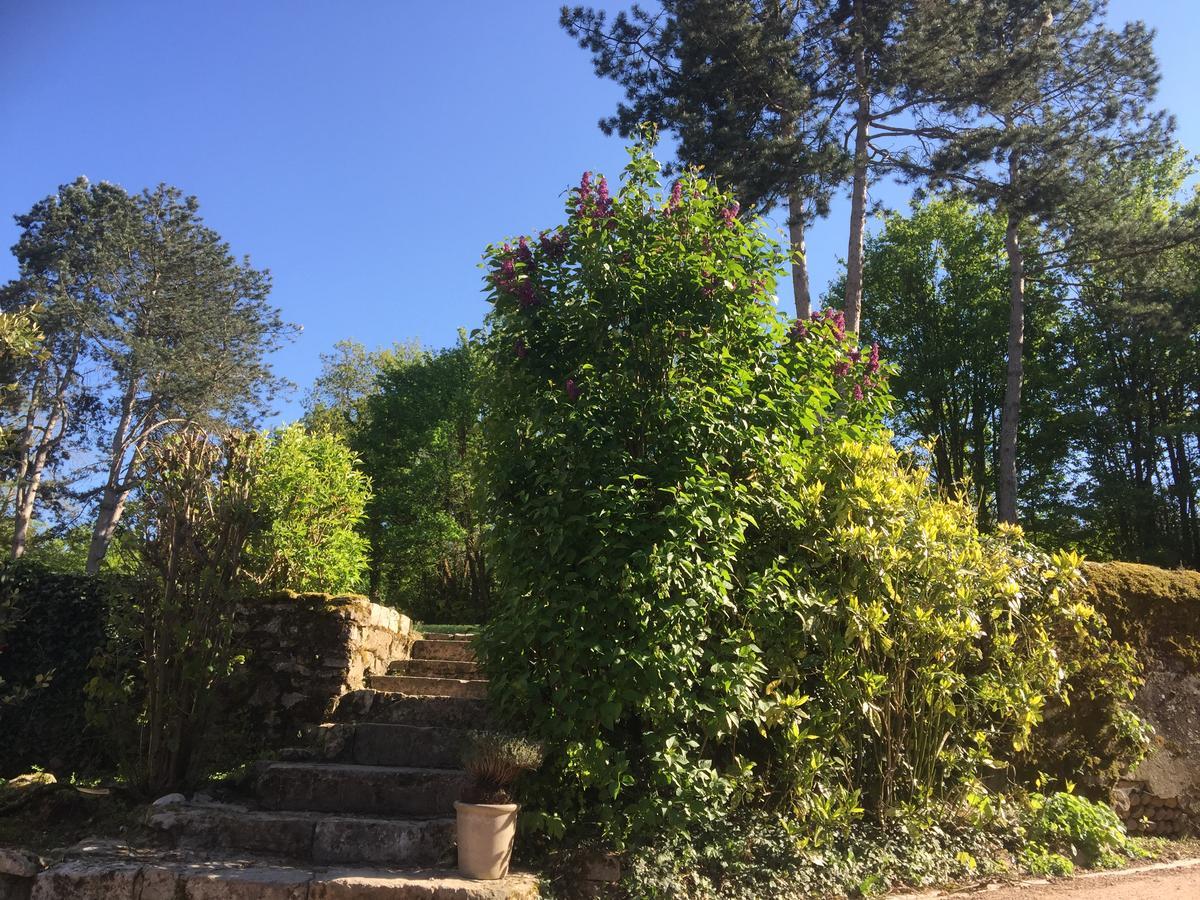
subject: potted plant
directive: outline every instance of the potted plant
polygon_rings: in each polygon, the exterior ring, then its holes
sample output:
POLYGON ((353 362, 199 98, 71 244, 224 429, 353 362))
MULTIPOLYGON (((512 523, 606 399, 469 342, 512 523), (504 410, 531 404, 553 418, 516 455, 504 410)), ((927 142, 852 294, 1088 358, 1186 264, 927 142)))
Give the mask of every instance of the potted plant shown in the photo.
POLYGON ((503 878, 508 871, 516 829, 518 806, 513 800, 511 789, 522 773, 536 769, 542 762, 542 748, 527 739, 495 732, 471 732, 463 754, 463 765, 470 778, 460 801, 456 802, 458 868, 463 875, 473 879, 490 880, 503 878))

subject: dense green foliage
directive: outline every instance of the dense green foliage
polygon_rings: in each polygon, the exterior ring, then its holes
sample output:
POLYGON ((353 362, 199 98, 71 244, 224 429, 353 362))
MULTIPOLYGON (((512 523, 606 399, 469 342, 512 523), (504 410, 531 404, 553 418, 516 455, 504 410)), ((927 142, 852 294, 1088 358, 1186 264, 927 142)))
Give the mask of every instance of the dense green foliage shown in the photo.
POLYGON ((298 423, 272 433, 254 459, 251 503, 262 526, 250 539, 244 564, 247 573, 262 589, 341 593, 362 590, 367 563, 367 543, 358 530, 371 494, 370 481, 357 467, 357 458, 342 439, 330 433, 311 433, 298 423))
POLYGON ((366 566, 365 543, 355 530, 370 492, 365 477, 354 469, 354 455, 332 434, 310 435, 297 425, 267 435, 232 431, 219 436, 191 426, 155 442, 147 454, 126 535, 139 588, 135 599, 109 609, 107 644, 88 687, 90 718, 105 731, 125 773, 139 789, 152 793, 178 788, 196 778, 205 732, 220 713, 226 723, 237 719, 236 710, 217 710, 232 671, 256 648, 236 645, 233 626, 241 601, 289 583, 304 591, 344 592, 359 582, 366 566))
POLYGON ((479 622, 486 616, 491 579, 482 550, 482 527, 477 510, 476 472, 480 440, 479 428, 481 363, 478 349, 461 334, 458 345, 441 351, 425 350, 415 343, 372 351, 354 342, 344 341, 323 357, 323 369, 306 401, 306 425, 330 429, 344 436, 359 456, 358 466, 371 480, 373 492, 359 529, 371 546, 366 590, 373 599, 424 620, 479 622))
POLYGON ((0 735, 0 779, 15 776, 37 764, 61 775, 88 774, 105 770, 112 761, 98 734, 87 727, 83 696, 92 656, 104 646, 108 612, 111 602, 126 602, 129 597, 107 581, 73 574, 58 574, 31 562, 8 563, 0 571, 0 735))
POLYGON ((1076 862, 1087 867, 1114 868, 1133 858, 1145 855, 1127 835, 1118 817, 1111 807, 1070 793, 1059 792, 1048 796, 1031 795, 1024 823, 1027 843, 1022 850, 1023 862, 1037 874, 1070 874, 1076 862))
POLYGON ((538 800, 548 812, 547 828, 598 829, 617 842, 705 826, 746 802, 787 812, 817 842, 827 827, 960 800, 1025 747, 1045 703, 1061 686, 1051 631, 1066 621, 1086 628, 1091 610, 1077 602, 1078 558, 1046 558, 1011 534, 981 535, 970 506, 938 496, 920 469, 892 448, 880 422, 888 404, 877 350, 859 351, 835 314, 786 325, 774 309, 770 290, 782 255, 760 232, 739 220, 736 202, 691 172, 665 197, 657 195, 657 163, 637 147, 618 197, 588 177, 570 196, 565 227, 492 250, 485 431, 493 533, 489 548, 499 587, 495 617, 481 632, 480 650, 502 708, 547 743, 550 756, 538 800))
POLYGON ((144 463, 138 500, 130 519, 138 534, 139 588, 137 602, 111 609, 111 641, 88 688, 91 719, 107 731, 124 773, 139 790, 154 794, 176 789, 188 782, 194 756, 214 713, 215 689, 236 664, 232 633, 235 610, 246 586, 241 576, 248 541, 259 526, 253 495, 256 462, 262 457, 262 441, 255 433, 218 436, 190 427, 156 443, 144 463))
POLYGON ((366 399, 366 414, 352 438, 375 490, 364 528, 371 542, 371 597, 425 621, 479 622, 487 615, 491 578, 484 557, 474 477, 480 450, 480 401, 481 361, 478 349, 463 336, 452 349, 386 358, 379 370, 376 391, 366 399))

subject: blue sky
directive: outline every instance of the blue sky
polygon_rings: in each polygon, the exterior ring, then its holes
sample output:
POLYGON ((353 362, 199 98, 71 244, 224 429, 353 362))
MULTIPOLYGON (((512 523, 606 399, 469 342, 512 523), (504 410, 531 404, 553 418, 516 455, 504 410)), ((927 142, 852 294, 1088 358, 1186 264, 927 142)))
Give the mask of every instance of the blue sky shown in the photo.
MULTIPOLYGON (((410 0, 331 2, 207 0, 197 3, 139 0, 0 0, 0 247, 11 247, 18 234, 11 217, 80 174, 135 190, 164 180, 198 196, 207 223, 274 276, 273 300, 304 333, 274 359, 277 370, 301 386, 282 417, 296 416, 300 394, 319 369, 318 355, 347 336, 373 346, 416 337, 433 346, 449 344, 460 326, 477 327, 485 314, 478 264, 487 242, 552 225, 562 217, 563 192, 585 168, 616 173, 626 160, 620 139, 603 137, 595 122, 614 108, 620 89, 593 76, 589 57, 557 27, 558 3, 535 0, 419 4, 410 0)), ((1200 20, 1193 0, 1114 0, 1113 20, 1141 17, 1158 30, 1157 47, 1163 66, 1162 103, 1178 116, 1180 140, 1200 152, 1200 20)), ((808 236, 814 293, 822 292, 845 252, 847 205, 841 202, 808 236)), ((901 207, 907 196, 896 188, 882 188, 876 199, 901 207)), ((0 281, 16 274, 15 259, 0 254, 0 281)))

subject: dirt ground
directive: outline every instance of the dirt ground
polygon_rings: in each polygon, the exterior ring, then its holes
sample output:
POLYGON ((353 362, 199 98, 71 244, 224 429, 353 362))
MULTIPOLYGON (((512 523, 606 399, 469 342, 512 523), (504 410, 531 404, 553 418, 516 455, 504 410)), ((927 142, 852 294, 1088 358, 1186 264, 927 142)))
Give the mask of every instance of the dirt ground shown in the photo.
POLYGON ((1020 886, 987 886, 971 891, 938 895, 947 899, 977 897, 983 900, 1101 900, 1197 900, 1200 896, 1200 860, 1189 860, 1178 863, 1169 863, 1128 870, 1124 873, 1092 874, 1053 883, 1031 884, 1020 886))

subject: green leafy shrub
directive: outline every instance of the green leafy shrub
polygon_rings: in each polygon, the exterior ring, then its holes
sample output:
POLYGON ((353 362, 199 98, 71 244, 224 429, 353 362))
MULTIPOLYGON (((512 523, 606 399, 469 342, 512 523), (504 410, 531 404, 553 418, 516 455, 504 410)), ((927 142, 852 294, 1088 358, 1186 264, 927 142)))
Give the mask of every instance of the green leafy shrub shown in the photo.
POLYGON ((0 778, 13 777, 38 764, 61 775, 102 773, 114 764, 98 734, 87 727, 83 689, 89 677, 89 664, 94 654, 104 645, 107 614, 113 596, 124 598, 118 586, 107 579, 54 572, 32 562, 22 561, 0 565, 0 736, 0 778))
POLYGON ((1132 700, 1141 682, 1142 666, 1130 645, 1113 637, 1105 617, 1093 608, 1080 605, 1075 616, 1061 620, 1052 633, 1065 678, 1066 693, 1049 699, 1043 718, 1034 731, 1026 752, 1018 756, 1017 764, 1026 782, 1046 781, 1061 788, 1076 787, 1084 796, 1106 802, 1120 777, 1132 771, 1149 749, 1154 730, 1141 718, 1132 700))
POLYGON ((835 313, 786 324, 775 309, 772 289, 783 255, 756 227, 742 222, 736 202, 692 171, 661 196, 657 165, 645 147, 635 147, 619 196, 588 176, 569 196, 565 227, 491 249, 485 432, 492 529, 488 551, 499 588, 494 617, 482 630, 478 647, 502 712, 548 747, 548 764, 536 780, 547 831, 598 834, 617 845, 703 830, 740 808, 753 807, 800 823, 803 841, 815 847, 866 814, 878 821, 914 808, 955 805, 984 777, 1002 777, 1062 683, 1051 633, 1063 621, 1085 626, 1091 611, 1077 603, 1078 558, 1040 555, 1012 532, 981 536, 969 507, 932 491, 927 473, 891 447, 881 421, 889 403, 877 348, 858 348, 835 313))
POLYGON ((265 447, 258 434, 233 433, 218 436, 191 425, 153 445, 144 460, 144 475, 130 523, 139 537, 140 588, 136 603, 113 611, 112 638, 88 687, 91 718, 106 729, 129 779, 140 791, 155 794, 179 788, 190 780, 193 759, 215 711, 216 688, 238 662, 233 637, 233 617, 245 586, 241 576, 247 544, 259 524, 255 500, 256 465, 265 447))
POLYGON ((1071 793, 1060 792, 1046 796, 1039 794, 1031 795, 1024 823, 1028 844, 1024 851, 1024 860, 1032 871, 1048 874, 1069 874, 1076 862, 1088 867, 1111 868, 1122 865, 1124 861, 1145 855, 1133 840, 1127 837, 1124 827, 1111 807, 1071 793))
POLYGON ((272 434, 254 463, 252 501, 263 526, 252 535, 247 551, 245 569, 262 589, 339 594, 364 589, 363 577, 367 564, 367 543, 358 531, 370 493, 369 481, 356 467, 357 458, 340 437, 329 433, 308 433, 301 424, 294 424, 272 434))
MULTIPOLYGON (((742 813, 710 830, 680 838, 670 838, 639 848, 629 856, 619 895, 634 900, 807 900, 814 897, 875 896, 894 890, 929 888, 1010 871, 1005 846, 1015 838, 1013 831, 920 822, 878 824, 858 823, 830 837, 821 848, 800 847, 802 827, 784 820, 742 813)), ((572 874, 564 871, 559 878, 566 882, 572 874)))

